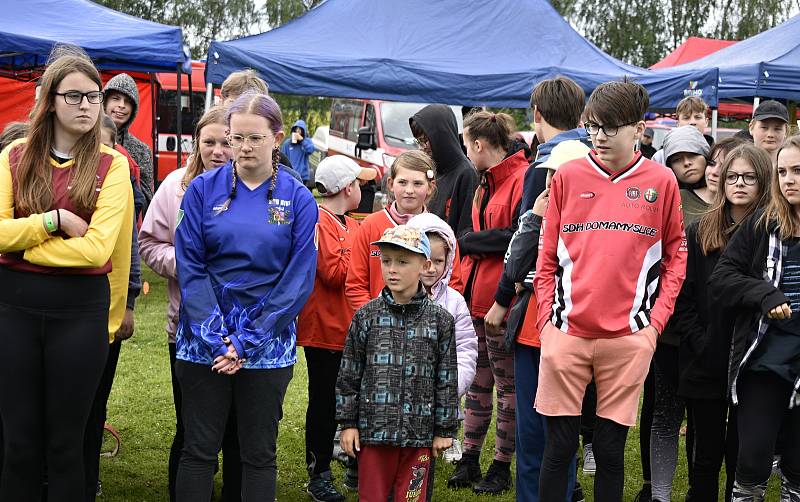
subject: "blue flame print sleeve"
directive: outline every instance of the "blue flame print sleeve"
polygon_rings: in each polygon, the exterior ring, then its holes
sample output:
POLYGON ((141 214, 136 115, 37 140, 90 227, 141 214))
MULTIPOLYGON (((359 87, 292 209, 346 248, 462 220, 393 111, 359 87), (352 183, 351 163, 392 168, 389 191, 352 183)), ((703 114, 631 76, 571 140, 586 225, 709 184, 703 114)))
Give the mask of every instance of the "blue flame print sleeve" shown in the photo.
POLYGON ((236 196, 227 204, 231 191, 232 168, 229 164, 198 176, 191 184, 184 198, 176 232, 176 258, 182 298, 181 313, 177 336, 177 357, 182 360, 209 365, 226 350, 222 338, 227 336, 240 356, 246 359, 244 368, 263 369, 288 367, 296 362, 296 333, 295 318, 305 303, 313 287, 316 268, 316 227, 318 212, 313 196, 303 185, 281 169, 272 198, 268 200, 269 180, 252 189, 239 180, 236 196))
POLYGON ((218 302, 211 279, 206 269, 206 250, 203 225, 204 216, 203 199, 199 184, 191 184, 184 196, 177 220, 175 240, 177 273, 180 279, 182 298, 190 301, 181 301, 181 314, 183 318, 179 331, 190 330, 181 338, 193 345, 191 351, 197 354, 206 353, 209 357, 205 360, 196 362, 209 362, 226 353, 226 348, 222 338, 228 335, 224 320, 224 316, 218 302))

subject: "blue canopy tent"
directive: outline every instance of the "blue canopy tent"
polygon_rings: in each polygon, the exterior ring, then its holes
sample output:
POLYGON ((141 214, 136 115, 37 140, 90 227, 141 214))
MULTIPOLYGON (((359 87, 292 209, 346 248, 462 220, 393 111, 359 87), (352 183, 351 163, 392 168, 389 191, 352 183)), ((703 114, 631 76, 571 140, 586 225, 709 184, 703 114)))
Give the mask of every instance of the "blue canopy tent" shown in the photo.
POLYGON ((783 99, 800 100, 800 35, 800 14, 771 29, 702 58, 679 66, 672 67, 671 70, 695 71, 702 68, 719 67, 719 98, 754 97, 767 97, 783 99))
POLYGON ((389 100, 528 108, 531 89, 536 82, 560 74, 576 80, 588 93, 603 82, 627 76, 644 84, 650 92, 652 108, 671 108, 689 92, 716 104, 716 69, 655 72, 630 65, 611 57, 586 40, 570 26, 546 0, 497 0, 493 2, 464 2, 460 0, 399 0, 380 2, 369 0, 328 0, 305 15, 272 31, 227 42, 212 42, 207 59, 206 82, 220 84, 231 72, 247 67, 257 70, 269 83, 272 90, 290 94, 385 99, 389 100))
POLYGON ((26 0, 3 3, 3 22, 0 26, 0 69, 24 70, 43 66, 54 44, 68 42, 84 49, 100 69, 152 72, 174 72, 180 64, 184 72, 191 72, 191 61, 184 48, 181 28, 146 21, 104 7, 86 0, 26 0))
MULTIPOLYGON (((147 21, 115 11, 86 0, 25 0, 3 3, 3 22, 0 28, 0 75, 16 78, 32 78, 46 63, 53 46, 59 43, 69 43, 83 48, 99 69, 144 72, 178 72, 177 98, 180 103, 180 73, 187 72, 191 89, 191 58, 184 44, 181 28, 147 21)), ((181 107, 177 105, 177 137, 181 135, 181 107)), ((158 143, 156 137, 155 113, 153 117, 154 144, 158 143)), ((181 142, 177 142, 177 156, 181 159, 181 142)), ((157 172, 157 155, 154 159, 154 176, 157 172)))

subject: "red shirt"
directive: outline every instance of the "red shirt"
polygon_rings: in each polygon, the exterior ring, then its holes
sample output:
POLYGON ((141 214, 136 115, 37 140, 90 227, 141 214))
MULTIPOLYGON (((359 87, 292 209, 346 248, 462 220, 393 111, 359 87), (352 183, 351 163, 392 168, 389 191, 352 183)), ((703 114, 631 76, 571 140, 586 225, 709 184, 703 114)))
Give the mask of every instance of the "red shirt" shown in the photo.
POLYGON ((661 333, 671 315, 685 275, 687 254, 678 184, 672 171, 637 154, 629 165, 615 172, 608 170, 592 151, 587 157, 562 165, 552 179, 550 198, 540 237, 539 254, 534 282, 538 304, 538 330, 550 321, 560 330, 572 335, 589 338, 608 338, 629 335, 651 324, 661 333))

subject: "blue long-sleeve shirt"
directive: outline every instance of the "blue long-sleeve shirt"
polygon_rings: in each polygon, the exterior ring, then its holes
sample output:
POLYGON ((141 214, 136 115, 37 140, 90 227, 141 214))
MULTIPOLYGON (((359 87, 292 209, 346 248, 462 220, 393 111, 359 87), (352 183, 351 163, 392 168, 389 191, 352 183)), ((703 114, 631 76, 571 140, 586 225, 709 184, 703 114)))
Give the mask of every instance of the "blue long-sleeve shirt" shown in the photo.
POLYGON ((224 212, 220 210, 230 193, 232 168, 229 164, 198 176, 190 185, 182 201, 175 238, 177 269, 182 299, 177 336, 177 359, 211 365, 215 358, 226 353, 223 337, 229 336, 240 357, 248 359, 243 367, 261 369, 286 367, 296 363, 296 317, 312 291, 316 267, 315 231, 318 215, 317 205, 311 193, 299 182, 281 169, 271 201, 266 202, 270 179, 252 191, 239 179, 237 186, 237 194, 224 212))

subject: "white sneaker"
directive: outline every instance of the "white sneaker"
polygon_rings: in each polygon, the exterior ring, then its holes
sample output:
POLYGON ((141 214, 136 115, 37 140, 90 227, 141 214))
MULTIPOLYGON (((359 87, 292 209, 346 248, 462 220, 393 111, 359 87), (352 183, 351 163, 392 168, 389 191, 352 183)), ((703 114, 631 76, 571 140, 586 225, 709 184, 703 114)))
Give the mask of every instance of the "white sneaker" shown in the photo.
POLYGON ((584 475, 594 475, 596 472, 596 464, 591 443, 584 445, 583 462, 583 471, 584 475))
POLYGON ((463 453, 462 445, 458 439, 453 439, 453 443, 451 447, 446 450, 443 455, 444 461, 450 463, 455 463, 461 460, 463 453))

